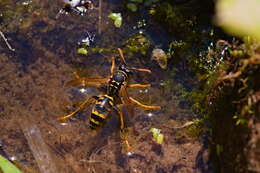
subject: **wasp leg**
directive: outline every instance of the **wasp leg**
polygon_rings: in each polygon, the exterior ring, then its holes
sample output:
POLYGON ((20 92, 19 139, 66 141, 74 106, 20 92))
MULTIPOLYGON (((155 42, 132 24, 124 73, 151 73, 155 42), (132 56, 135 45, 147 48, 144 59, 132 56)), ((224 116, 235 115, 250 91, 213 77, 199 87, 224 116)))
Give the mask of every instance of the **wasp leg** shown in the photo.
POLYGON ((78 109, 77 109, 71 113, 62 117, 58 118, 59 121, 63 121, 67 119, 76 114, 84 109, 88 106, 94 103, 95 103, 96 100, 95 97, 92 97, 88 99, 80 104, 78 109))
POLYGON ((161 109, 161 107, 159 106, 155 106, 145 105, 136 100, 131 97, 129 97, 130 101, 135 105, 140 107, 144 109, 161 109))
POLYGON ((126 62, 124 57, 123 52, 120 48, 116 49, 118 50, 121 61, 122 64, 126 65, 126 62))
POLYGON ((151 70, 142 68, 132 68, 130 69, 135 70, 139 72, 144 72, 151 73, 151 70))
POLYGON ((83 88, 87 86, 97 87, 101 87, 103 84, 108 83, 106 82, 110 79, 108 78, 89 78, 83 77, 79 77, 75 79, 70 81, 65 84, 67 86, 75 86, 73 87, 83 88))
POLYGON ((119 95, 121 96, 123 100, 122 100, 126 107, 127 111, 129 115, 129 117, 133 117, 134 113, 134 109, 133 104, 132 104, 130 99, 128 95, 128 93, 126 89, 126 86, 124 85, 122 85, 120 89, 119 95))
POLYGON ((127 87, 134 87, 147 88, 151 87, 151 85, 149 84, 128 84, 127 87))
POLYGON ((119 117, 120 125, 120 137, 122 141, 123 145, 123 149, 125 152, 129 152, 131 151, 131 147, 129 143, 127 138, 127 134, 125 125, 124 118, 122 111, 122 106, 124 105, 120 104, 122 105, 118 105, 118 107, 113 106, 115 107, 113 107, 114 109, 117 113, 119 117), (119 107, 121 108, 118 108, 119 107))
MULTIPOLYGON (((115 110, 119 117, 120 125, 120 130, 122 131, 125 127, 124 118, 123 117, 122 108, 120 110, 118 107, 114 106, 113 109, 115 110)), ((119 105, 119 107, 123 107, 121 106, 123 105, 119 105)))
POLYGON ((114 73, 115 69, 115 57, 112 57, 112 63, 110 73, 111 71, 111 75, 114 73))
POLYGON ((69 105, 67 104, 63 104, 61 105, 61 109, 66 112, 68 112, 68 110, 70 110, 72 108, 78 107, 85 101, 78 101, 80 102, 75 102, 69 105))

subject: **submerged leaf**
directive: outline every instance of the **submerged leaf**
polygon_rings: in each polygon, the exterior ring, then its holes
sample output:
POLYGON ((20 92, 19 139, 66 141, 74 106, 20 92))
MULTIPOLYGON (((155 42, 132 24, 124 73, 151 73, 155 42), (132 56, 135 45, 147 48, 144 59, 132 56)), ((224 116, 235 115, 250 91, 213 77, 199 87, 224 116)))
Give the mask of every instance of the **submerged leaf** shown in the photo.
POLYGON ((117 27, 121 27, 122 23, 122 18, 121 13, 110 13, 108 17, 112 19, 113 21, 114 19, 114 25, 117 27))
POLYGON ((78 50, 77 48, 77 54, 87 55, 88 53, 87 49, 83 48, 79 48, 78 50))
POLYGON ((162 144, 163 142, 163 138, 164 138, 163 134, 160 133, 160 129, 155 128, 151 128, 150 131, 151 132, 153 133, 153 140, 158 144, 162 144))
POLYGON ((3 173, 22 173, 18 168, 2 156, 0 154, 0 171, 3 171, 3 173))

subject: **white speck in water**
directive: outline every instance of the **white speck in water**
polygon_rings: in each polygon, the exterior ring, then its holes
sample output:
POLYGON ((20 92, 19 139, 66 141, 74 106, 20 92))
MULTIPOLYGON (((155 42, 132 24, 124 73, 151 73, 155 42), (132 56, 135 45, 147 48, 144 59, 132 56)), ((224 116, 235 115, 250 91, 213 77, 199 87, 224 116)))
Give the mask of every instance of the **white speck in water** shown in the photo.
POLYGON ((88 91, 86 90, 88 89, 82 88, 78 90, 82 93, 86 93, 88 91))
POLYGON ((22 5, 26 5, 25 6, 30 4, 31 3, 33 2, 30 0, 28 1, 26 1, 22 2, 22 5))
POLYGON ((65 126, 69 123, 59 123, 63 126, 65 126))
POLYGON ((148 89, 146 89, 145 88, 144 93, 148 93, 148 89))
POLYGON ((150 117, 154 116, 154 114, 150 112, 150 113, 147 114, 148 117, 150 117))
POLYGON ((132 156, 133 154, 133 152, 127 152, 127 156, 132 156))
POLYGON ((18 159, 17 158, 16 156, 12 156, 11 158, 10 156, 10 160, 14 161, 18 159))

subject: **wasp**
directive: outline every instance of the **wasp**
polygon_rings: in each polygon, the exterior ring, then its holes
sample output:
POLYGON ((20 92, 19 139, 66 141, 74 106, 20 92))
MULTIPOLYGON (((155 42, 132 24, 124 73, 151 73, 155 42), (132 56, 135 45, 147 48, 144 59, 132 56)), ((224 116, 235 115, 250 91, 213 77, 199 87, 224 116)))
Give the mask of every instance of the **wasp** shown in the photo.
POLYGON ((67 86, 82 87, 90 86, 95 87, 101 88, 101 87, 105 88, 105 92, 97 96, 93 96, 80 103, 78 108, 76 110, 69 114, 59 118, 59 120, 63 121, 80 112, 90 105, 94 105, 92 109, 89 121, 89 125, 90 129, 95 130, 104 126, 105 123, 108 119, 111 112, 114 112, 118 115, 120 124, 120 131, 123 135, 121 136, 123 140, 126 145, 128 152, 130 147, 127 140, 124 136, 125 125, 123 112, 121 108, 125 105, 130 116, 133 116, 133 107, 136 106, 146 110, 157 110, 161 108, 160 106, 156 106, 146 105, 141 103, 135 99, 129 96, 127 90, 128 87, 137 87, 146 88, 150 87, 150 84, 130 84, 129 81, 134 72, 144 72, 151 73, 150 69, 136 68, 127 66, 122 50, 118 48, 119 55, 121 63, 116 70, 115 63, 115 59, 116 58, 112 57, 112 63, 110 71, 110 76, 105 78, 93 78, 81 77, 76 74, 76 78, 66 83, 67 86))
POLYGON ((77 15, 81 15, 81 16, 85 15, 87 11, 94 8, 93 3, 89 0, 62 0, 64 1, 64 5, 62 9, 60 9, 60 10, 56 16, 56 19, 58 19, 62 13, 63 14, 73 13, 77 15))

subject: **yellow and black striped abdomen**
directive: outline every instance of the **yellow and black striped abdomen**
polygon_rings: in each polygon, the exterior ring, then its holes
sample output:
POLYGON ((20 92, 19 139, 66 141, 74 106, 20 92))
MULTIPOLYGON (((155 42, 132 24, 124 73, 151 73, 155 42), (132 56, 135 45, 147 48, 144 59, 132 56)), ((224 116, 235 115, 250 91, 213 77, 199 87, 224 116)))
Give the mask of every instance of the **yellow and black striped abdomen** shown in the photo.
POLYGON ((99 96, 97 100, 93 109, 92 108, 91 116, 89 122, 90 128, 92 129, 96 129, 103 126, 108 118, 110 112, 111 112, 113 105, 113 98, 107 95, 101 95, 103 96, 99 96))

